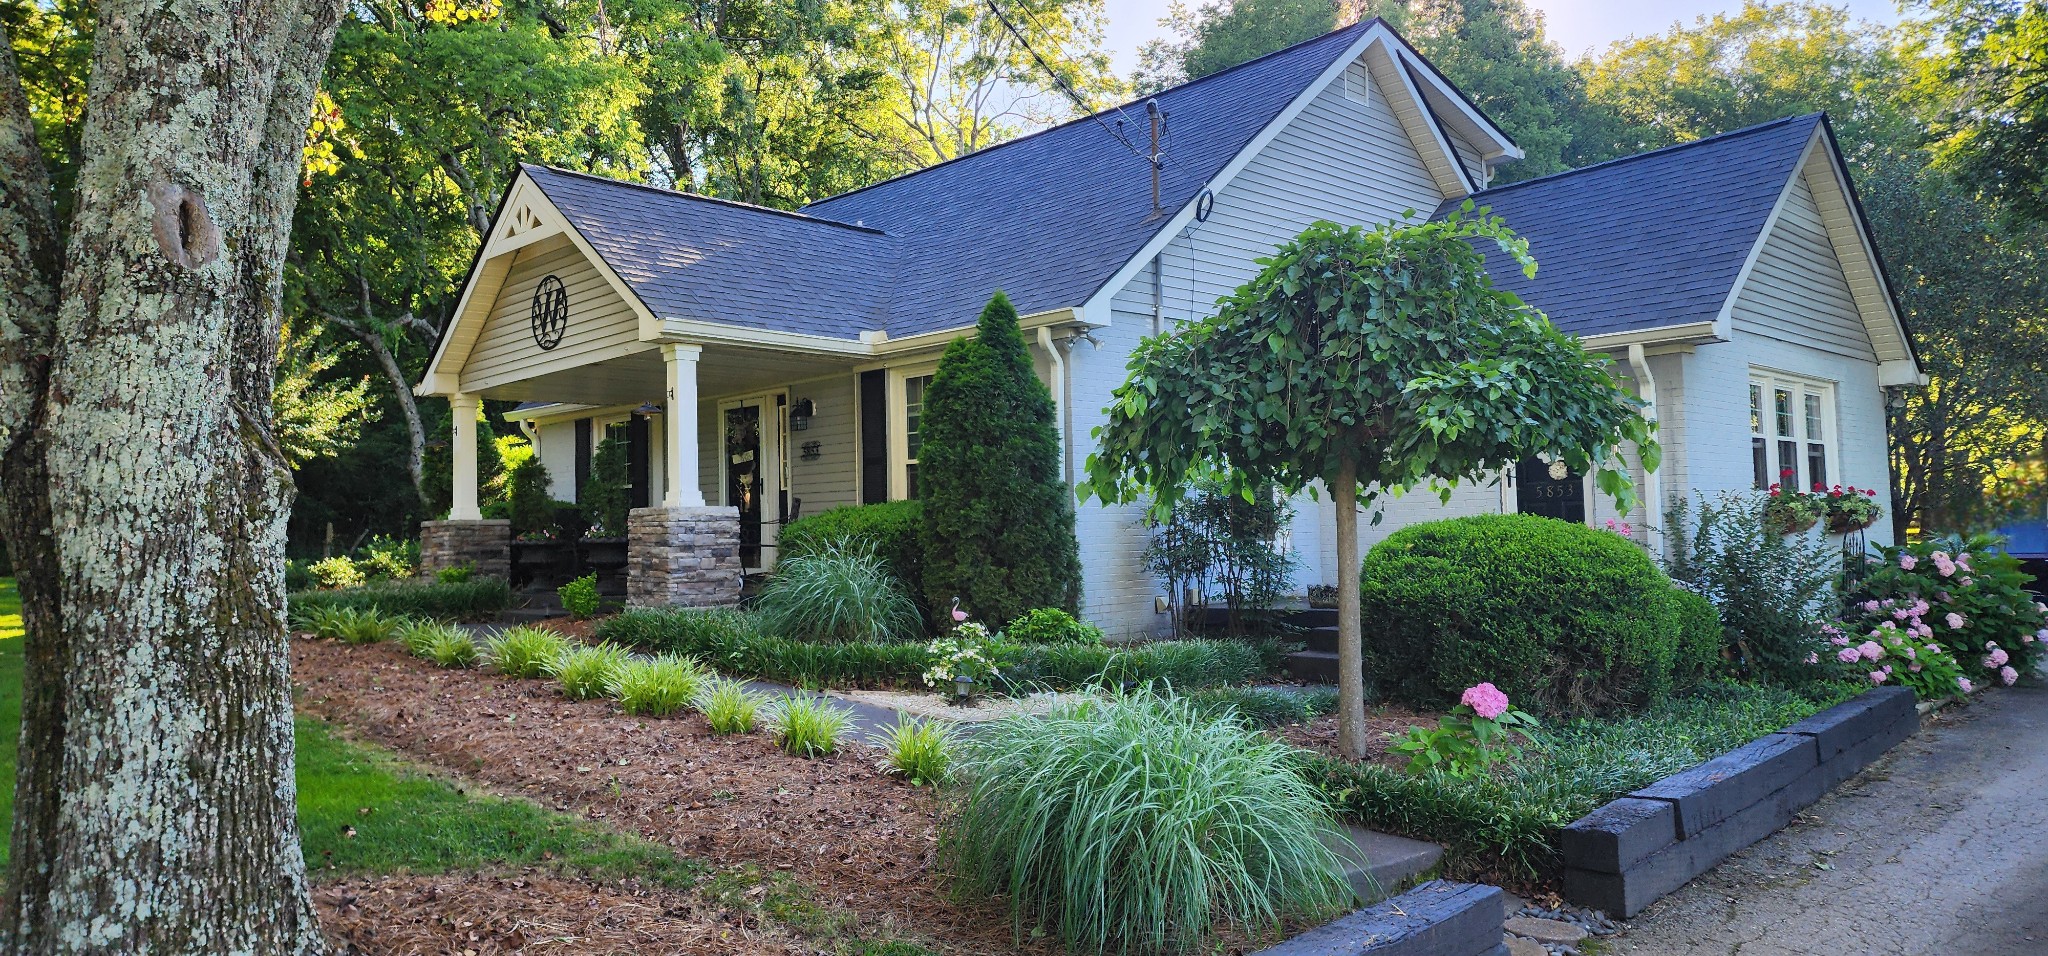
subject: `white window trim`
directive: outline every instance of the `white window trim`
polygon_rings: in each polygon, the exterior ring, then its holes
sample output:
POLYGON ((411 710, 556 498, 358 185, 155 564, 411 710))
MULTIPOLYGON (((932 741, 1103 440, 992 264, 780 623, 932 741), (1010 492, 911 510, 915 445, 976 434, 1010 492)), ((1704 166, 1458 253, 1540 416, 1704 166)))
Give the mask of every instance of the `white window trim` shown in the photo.
POLYGON ((888 445, 888 500, 895 501, 904 500, 908 494, 907 383, 908 379, 934 375, 939 362, 933 361, 889 368, 886 380, 886 401, 889 418, 887 431, 888 445))
POLYGON ((1763 390, 1755 428, 1750 429, 1752 463, 1754 441, 1761 437, 1764 442, 1767 484, 1784 484, 1791 490, 1810 492, 1814 483, 1808 468, 1808 448, 1815 441, 1806 432, 1805 395, 1816 395, 1820 398, 1822 434, 1818 442, 1824 451, 1828 473, 1822 480, 1823 487, 1844 483, 1837 401, 1837 382, 1752 366, 1744 388, 1743 405, 1746 416, 1750 413, 1749 388, 1759 387, 1763 390), (1781 475, 1787 464, 1780 460, 1779 442, 1788 436, 1778 436, 1775 412, 1775 396, 1780 389, 1791 393, 1796 459, 1791 465, 1798 480, 1787 484, 1781 475))

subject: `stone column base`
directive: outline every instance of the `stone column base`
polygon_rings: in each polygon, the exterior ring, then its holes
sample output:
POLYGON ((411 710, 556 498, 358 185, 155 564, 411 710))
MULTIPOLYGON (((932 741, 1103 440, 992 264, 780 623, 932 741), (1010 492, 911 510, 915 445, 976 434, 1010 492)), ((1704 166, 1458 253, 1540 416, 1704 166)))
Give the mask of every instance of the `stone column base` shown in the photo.
POLYGON ((421 554, 418 575, 431 580, 441 569, 472 565, 476 574, 509 580, 511 568, 511 521, 502 519, 424 521, 421 525, 421 554))
POLYGON ((739 519, 736 507, 634 508, 628 518, 628 566, 627 603, 633 607, 725 607, 739 602, 743 574, 739 559, 739 519))

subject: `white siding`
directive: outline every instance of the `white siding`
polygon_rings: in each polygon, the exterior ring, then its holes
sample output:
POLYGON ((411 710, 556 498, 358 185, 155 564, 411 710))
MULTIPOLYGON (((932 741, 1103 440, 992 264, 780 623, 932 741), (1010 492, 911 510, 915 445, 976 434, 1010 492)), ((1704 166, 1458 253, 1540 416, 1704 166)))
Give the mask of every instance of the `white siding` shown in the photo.
POLYGON ((1804 174, 1795 180, 1764 247, 1736 300, 1730 316, 1736 329, 1781 342, 1805 346, 1856 359, 1874 361, 1876 355, 1804 174))
MULTIPOLYGON (((1257 274, 1254 261, 1319 219, 1366 225, 1430 214, 1444 198, 1377 87, 1362 102, 1336 82, 1323 92, 1218 195, 1209 222, 1191 225, 1164 252, 1163 312, 1166 326, 1213 313, 1215 301, 1257 274)), ((1108 508, 1086 503, 1077 516, 1085 580, 1084 614, 1115 638, 1157 634, 1170 624, 1154 610, 1154 599, 1165 591, 1142 566, 1147 540, 1140 507, 1108 508)), ((1072 354, 1074 463, 1078 471, 1115 387, 1124 380, 1129 352, 1153 329, 1153 267, 1146 268, 1112 297, 1113 326, 1097 331, 1100 348, 1077 347, 1072 354)), ((1333 562, 1323 556, 1335 549, 1325 528, 1332 519, 1326 495, 1321 504, 1301 499, 1291 544, 1307 564, 1297 584, 1334 580, 1333 562)), ((1369 542, 1416 516, 1498 509, 1497 490, 1462 489, 1450 510, 1418 495, 1390 504, 1386 523, 1360 536, 1369 542)))
POLYGON ((461 368, 461 387, 469 392, 568 369, 631 351, 656 347, 638 340, 638 319, 630 306, 567 238, 557 237, 520 249, 475 345, 461 368), (549 274, 561 279, 567 293, 569 317, 561 342, 552 350, 541 350, 531 334, 531 303, 536 286, 549 274))

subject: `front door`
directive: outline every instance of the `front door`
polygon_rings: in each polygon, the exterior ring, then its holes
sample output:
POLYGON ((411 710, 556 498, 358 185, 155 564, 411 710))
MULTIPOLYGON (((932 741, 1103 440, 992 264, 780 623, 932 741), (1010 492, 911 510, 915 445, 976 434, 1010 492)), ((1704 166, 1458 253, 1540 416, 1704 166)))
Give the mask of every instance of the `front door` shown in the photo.
POLYGON ((772 547, 784 512, 780 452, 781 405, 778 396, 762 396, 721 403, 722 455, 724 504, 738 508, 740 524, 740 559, 743 568, 756 569, 772 566, 772 547))
POLYGON ((1517 510, 1522 513, 1535 514, 1583 524, 1586 518, 1585 485, 1582 475, 1566 469, 1560 464, 1530 458, 1519 463, 1516 469, 1517 510))

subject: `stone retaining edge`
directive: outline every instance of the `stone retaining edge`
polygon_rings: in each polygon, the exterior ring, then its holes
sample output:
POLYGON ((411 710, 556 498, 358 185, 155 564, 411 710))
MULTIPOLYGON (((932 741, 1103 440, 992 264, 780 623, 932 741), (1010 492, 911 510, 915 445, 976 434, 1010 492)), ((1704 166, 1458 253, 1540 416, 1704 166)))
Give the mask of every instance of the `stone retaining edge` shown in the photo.
POLYGON ((1778 831, 1798 813, 1916 731, 1921 713, 1910 689, 1884 686, 1604 805, 1562 830, 1558 841, 1564 865, 1564 897, 1574 904, 1594 908, 1628 919, 1738 851, 1778 831))
POLYGON ((1433 880, 1374 905, 1353 912, 1254 954, 1252 956, 1503 956, 1507 951, 1504 943, 1505 895, 1497 886, 1433 880))

